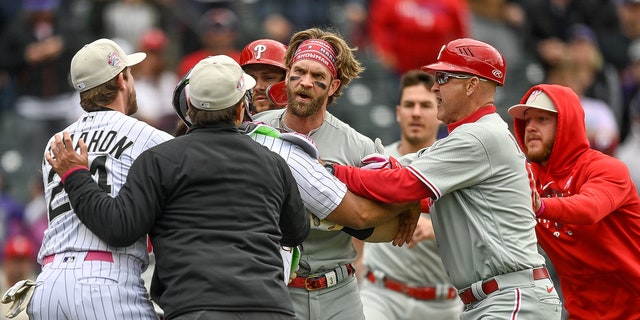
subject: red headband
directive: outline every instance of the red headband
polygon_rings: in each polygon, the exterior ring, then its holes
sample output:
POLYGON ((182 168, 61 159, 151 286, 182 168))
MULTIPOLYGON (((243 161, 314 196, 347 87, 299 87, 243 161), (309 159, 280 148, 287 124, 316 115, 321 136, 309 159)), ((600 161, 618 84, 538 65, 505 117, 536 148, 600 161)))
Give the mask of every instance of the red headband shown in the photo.
POLYGON ((334 78, 337 78, 336 57, 334 48, 326 41, 318 39, 308 39, 301 43, 295 52, 292 60, 291 65, 300 60, 307 59, 316 61, 326 66, 334 78))

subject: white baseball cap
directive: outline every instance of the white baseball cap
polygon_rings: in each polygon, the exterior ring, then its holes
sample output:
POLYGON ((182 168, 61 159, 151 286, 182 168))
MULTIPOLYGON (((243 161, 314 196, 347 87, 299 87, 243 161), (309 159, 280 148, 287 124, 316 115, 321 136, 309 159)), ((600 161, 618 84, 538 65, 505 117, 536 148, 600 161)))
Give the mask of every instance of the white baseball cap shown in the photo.
POLYGON ((209 56, 196 64, 190 73, 189 84, 187 88, 187 94, 193 106, 199 109, 209 111, 222 110, 230 107, 240 101, 247 91, 253 88, 256 84, 255 79, 244 72, 238 63, 231 57, 225 55, 209 56))
POLYGON ((508 109, 508 113, 514 118, 519 119, 524 119, 524 114, 526 110, 530 108, 534 108, 556 113, 558 112, 553 102, 546 93, 541 90, 534 90, 529 96, 527 100, 524 104, 518 104, 513 106, 508 109))
POLYGON ((72 83, 74 87, 81 92, 94 88, 112 79, 127 67, 132 66, 141 62, 146 58, 146 54, 141 52, 131 54, 127 55, 117 43, 108 39, 100 39, 86 45, 75 54, 71 62, 71 66, 70 70, 72 83))

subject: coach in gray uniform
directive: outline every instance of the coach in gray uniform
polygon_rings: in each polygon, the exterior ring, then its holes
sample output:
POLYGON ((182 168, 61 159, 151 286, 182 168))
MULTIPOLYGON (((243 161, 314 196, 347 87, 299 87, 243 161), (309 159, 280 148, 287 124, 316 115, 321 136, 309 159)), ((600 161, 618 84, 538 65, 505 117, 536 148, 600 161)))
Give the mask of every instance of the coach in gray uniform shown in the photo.
POLYGON ((503 319, 561 319, 561 304, 554 286, 544 265, 544 259, 537 251, 535 229, 536 222, 532 206, 532 195, 525 156, 518 146, 506 123, 499 116, 493 103, 497 85, 503 85, 506 68, 502 55, 488 44, 472 39, 457 39, 442 47, 436 63, 423 67, 425 71, 435 74, 436 82, 432 88, 438 99, 438 118, 447 124, 449 135, 437 141, 430 147, 399 159, 406 167, 398 169, 364 170, 358 168, 335 165, 335 174, 355 193, 386 202, 402 202, 430 198, 436 201, 430 209, 435 234, 443 264, 465 307, 460 320, 488 318, 503 319))
POLYGON ((80 141, 81 155, 76 155, 67 132, 61 142, 59 135, 51 146, 55 159, 47 152, 46 159, 60 175, 72 205, 81 221, 107 243, 114 246, 128 245, 148 233, 153 244, 157 262, 151 289, 152 296, 164 311, 167 319, 191 320, 200 319, 295 319, 292 303, 287 294, 279 246, 298 246, 309 233, 309 219, 300 197, 296 183, 286 162, 280 157, 238 131, 236 126, 242 122, 246 103, 245 93, 255 85, 255 80, 243 72, 240 66, 229 56, 214 56, 202 60, 193 69, 187 93, 189 108, 187 114, 194 125, 187 134, 150 149, 140 155, 133 164, 126 181, 118 196, 113 198, 100 189, 92 179, 90 172, 77 166, 86 164, 86 146, 80 141))
MULTIPOLYGON (((444 269, 433 234, 433 229, 430 215, 425 213, 421 217, 411 242, 405 247, 394 247, 387 243, 365 243, 360 257, 367 269, 361 277, 360 292, 366 320, 405 320, 418 319, 441 320, 457 320, 462 310, 462 304, 444 269)), ((400 82, 400 100, 396 108, 396 118, 400 127, 401 139, 385 147, 384 151, 387 156, 398 158, 406 154, 418 151, 435 143, 441 123, 437 118, 437 97, 431 90, 434 83, 434 77, 420 70, 411 70, 403 75, 400 82)))
MULTIPOLYGON (((295 131, 310 136, 317 145, 321 159, 327 163, 339 163, 360 166, 362 157, 375 152, 375 146, 372 140, 359 133, 329 113, 326 109, 341 93, 341 89, 345 86, 363 70, 345 41, 336 35, 316 28, 297 32, 291 39, 285 57, 285 63, 289 68, 286 78, 288 101, 287 109, 267 111, 257 114, 255 119, 286 131, 295 131)), ((328 232, 312 230, 304 242, 298 277, 289 284, 289 292, 292 298, 297 317, 301 319, 346 319, 353 320, 364 319, 354 268, 351 263, 357 256, 349 235, 343 232, 328 232)))

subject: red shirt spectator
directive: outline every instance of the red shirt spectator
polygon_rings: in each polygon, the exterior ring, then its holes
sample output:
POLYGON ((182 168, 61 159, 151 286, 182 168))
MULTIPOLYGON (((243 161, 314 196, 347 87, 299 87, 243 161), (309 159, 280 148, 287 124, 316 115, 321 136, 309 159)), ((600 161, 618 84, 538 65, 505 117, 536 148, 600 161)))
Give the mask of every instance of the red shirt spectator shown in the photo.
POLYGON ((209 56, 220 55, 228 55, 239 63, 241 51, 236 46, 236 42, 238 34, 238 16, 232 11, 225 8, 214 8, 204 13, 199 21, 198 28, 202 49, 189 54, 183 57, 179 64, 177 72, 180 78, 201 60, 209 56))
POLYGON ((437 0, 372 0, 370 7, 370 21, 369 26, 373 45, 379 58, 383 64, 400 74, 436 61, 437 56, 442 46, 450 41, 455 39, 468 37, 468 9, 466 1, 462 0, 441 1, 437 0))

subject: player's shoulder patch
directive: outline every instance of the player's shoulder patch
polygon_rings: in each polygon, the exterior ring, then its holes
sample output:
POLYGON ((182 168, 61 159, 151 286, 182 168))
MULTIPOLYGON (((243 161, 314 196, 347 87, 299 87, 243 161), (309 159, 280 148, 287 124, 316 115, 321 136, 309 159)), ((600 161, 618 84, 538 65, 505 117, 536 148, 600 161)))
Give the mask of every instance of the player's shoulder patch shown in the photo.
POLYGON ((259 134, 269 136, 275 138, 280 138, 280 133, 277 129, 267 125, 261 122, 244 122, 237 128, 241 133, 249 135, 255 134, 259 134))
POLYGON ((288 141, 301 147, 308 154, 315 159, 319 159, 319 152, 317 147, 315 143, 309 136, 305 135, 295 132, 288 132, 280 134, 280 139, 288 141))
POLYGON ((261 122, 245 122, 240 125, 238 129, 241 133, 246 134, 251 136, 259 134, 283 140, 301 147, 305 152, 315 159, 319 159, 319 153, 315 142, 308 136, 295 132, 290 132, 282 133, 277 129, 261 122))

